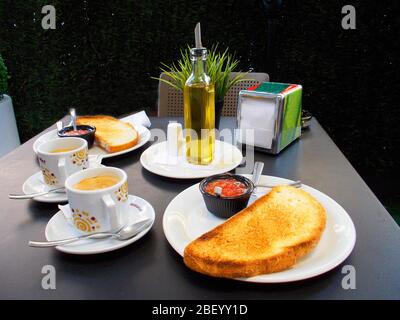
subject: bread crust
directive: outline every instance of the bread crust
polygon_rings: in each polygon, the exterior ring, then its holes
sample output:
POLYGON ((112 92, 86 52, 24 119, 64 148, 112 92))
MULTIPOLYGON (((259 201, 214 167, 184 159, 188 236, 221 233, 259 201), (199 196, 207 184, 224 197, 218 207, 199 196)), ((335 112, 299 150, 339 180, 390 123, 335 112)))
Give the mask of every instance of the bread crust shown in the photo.
MULTIPOLYGON (((305 191, 286 186, 284 187, 276 187, 268 194, 260 198, 247 208, 243 210, 220 225, 191 242, 184 250, 184 263, 193 270, 207 275, 216 277, 235 278, 249 277, 281 271, 289 268, 296 264, 298 260, 306 255, 315 248, 319 241, 325 228, 326 220, 325 209, 310 195, 305 191), (271 207, 266 206, 274 197, 277 192, 286 190, 286 188, 293 188, 289 190, 310 203, 310 208, 315 216, 316 224, 312 231, 298 242, 278 248, 278 252, 266 256, 263 250, 248 252, 245 257, 232 255, 228 257, 223 257, 220 250, 224 250, 224 241, 229 240, 234 243, 235 239, 228 239, 224 238, 224 231, 230 228, 235 228, 240 221, 246 221, 246 216, 253 214, 264 215, 266 223, 272 223, 273 220, 268 220, 268 212, 261 213, 256 211, 268 207, 271 211, 271 207), (205 249, 205 246, 210 246, 209 250, 205 249), (219 243, 222 247, 217 247, 219 243)), ((245 231, 246 225, 243 225, 242 231, 245 231)), ((244 243, 238 243, 238 247, 244 243)), ((239 238, 238 242, 244 240, 239 238)), ((247 239, 251 242, 254 239, 247 239)), ((263 223, 262 218, 260 223, 263 223)), ((282 239, 275 239, 279 241, 282 239)))
MULTIPOLYGON (((90 116, 80 116, 77 120, 77 124, 83 124, 92 125, 96 127, 96 123, 103 122, 101 121, 108 122, 112 127, 112 123, 119 123, 120 126, 122 122, 129 130, 133 130, 136 134, 135 138, 130 140, 125 143, 114 144, 104 137, 97 133, 95 133, 95 140, 97 144, 108 152, 113 153, 125 150, 131 148, 137 144, 139 140, 139 134, 137 131, 130 123, 124 122, 111 116, 105 115, 92 115, 94 116, 88 115, 90 116)), ((109 138, 112 139, 112 137, 109 138)))

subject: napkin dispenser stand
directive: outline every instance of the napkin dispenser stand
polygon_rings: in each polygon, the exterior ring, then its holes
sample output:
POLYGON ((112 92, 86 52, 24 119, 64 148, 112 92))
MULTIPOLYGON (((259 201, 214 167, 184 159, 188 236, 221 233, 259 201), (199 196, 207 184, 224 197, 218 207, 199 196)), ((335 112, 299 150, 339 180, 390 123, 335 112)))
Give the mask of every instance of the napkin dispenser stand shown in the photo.
POLYGON ((243 144, 252 145, 255 149, 272 154, 277 154, 301 136, 301 116, 302 94, 302 86, 300 85, 269 82, 265 82, 252 87, 245 90, 241 90, 239 94, 237 118, 237 142, 243 144))

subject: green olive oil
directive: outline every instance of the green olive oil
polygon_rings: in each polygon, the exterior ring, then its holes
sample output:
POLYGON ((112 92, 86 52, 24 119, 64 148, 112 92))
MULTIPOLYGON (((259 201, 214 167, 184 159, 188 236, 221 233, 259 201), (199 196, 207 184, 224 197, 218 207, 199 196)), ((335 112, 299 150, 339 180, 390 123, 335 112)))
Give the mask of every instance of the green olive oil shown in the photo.
POLYGON ((184 89, 184 109, 186 140, 186 157, 188 162, 195 164, 206 165, 212 162, 214 153, 215 136, 214 129, 215 125, 214 88, 213 84, 198 83, 191 85, 186 85, 184 89))

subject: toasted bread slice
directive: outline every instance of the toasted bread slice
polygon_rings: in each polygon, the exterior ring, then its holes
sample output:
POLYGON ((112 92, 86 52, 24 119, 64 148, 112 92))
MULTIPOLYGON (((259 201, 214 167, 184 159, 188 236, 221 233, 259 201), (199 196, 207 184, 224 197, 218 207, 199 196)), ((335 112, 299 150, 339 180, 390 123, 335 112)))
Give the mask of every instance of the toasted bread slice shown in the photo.
POLYGON ((139 140, 139 135, 135 128, 131 124, 122 121, 110 116, 99 115, 97 116, 81 116, 77 118, 77 124, 82 125, 90 125, 96 127, 95 137, 96 143, 108 152, 113 153, 131 148, 137 144, 139 140))
POLYGON ((184 262, 190 268, 196 271, 210 276, 232 278, 248 277, 281 271, 294 265, 299 259, 307 254, 316 246, 325 228, 326 218, 325 210, 320 203, 305 191, 287 186, 274 187, 271 192, 257 200, 252 204, 220 225, 191 242, 184 250, 184 262))

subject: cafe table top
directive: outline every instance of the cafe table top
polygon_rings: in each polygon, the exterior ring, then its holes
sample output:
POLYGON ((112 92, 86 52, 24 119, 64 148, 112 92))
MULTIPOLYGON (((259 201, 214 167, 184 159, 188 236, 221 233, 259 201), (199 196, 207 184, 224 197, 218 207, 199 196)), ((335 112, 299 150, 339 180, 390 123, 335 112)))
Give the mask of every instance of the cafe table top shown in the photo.
MULTIPOLYGON (((140 155, 151 142, 139 149, 121 156, 104 160, 104 165, 120 167, 127 172, 130 193, 148 200, 154 207, 156 215, 154 226, 142 239, 126 247, 116 251, 97 255, 79 256, 62 253, 52 248, 30 248, 27 244, 29 240, 44 240, 44 232, 47 222, 58 210, 56 204, 47 204, 29 200, 9 200, 8 193, 20 192, 25 180, 39 169, 32 147, 35 137, 0 159, 0 299, 371 299, 400 299, 400 229, 390 215, 316 120, 313 119, 309 130, 304 131, 301 138, 277 156, 255 152, 255 160, 265 162, 263 174, 299 180, 325 193, 337 201, 350 215, 355 225, 357 238, 354 250, 342 264, 329 272, 311 279, 285 284, 260 284, 208 277, 194 272, 185 267, 182 258, 170 246, 163 233, 162 220, 165 208, 176 195, 200 180, 175 180, 157 176, 145 170, 140 163, 140 155), (43 277, 42 268, 47 265, 55 266, 56 273, 56 290, 44 290, 41 285, 43 277), (342 269, 346 265, 354 266, 356 273, 356 289, 346 289, 341 286, 347 273, 342 269)), ((166 129, 169 118, 151 118, 152 128, 166 129)), ((234 128, 234 118, 222 118, 221 128, 234 128)))

